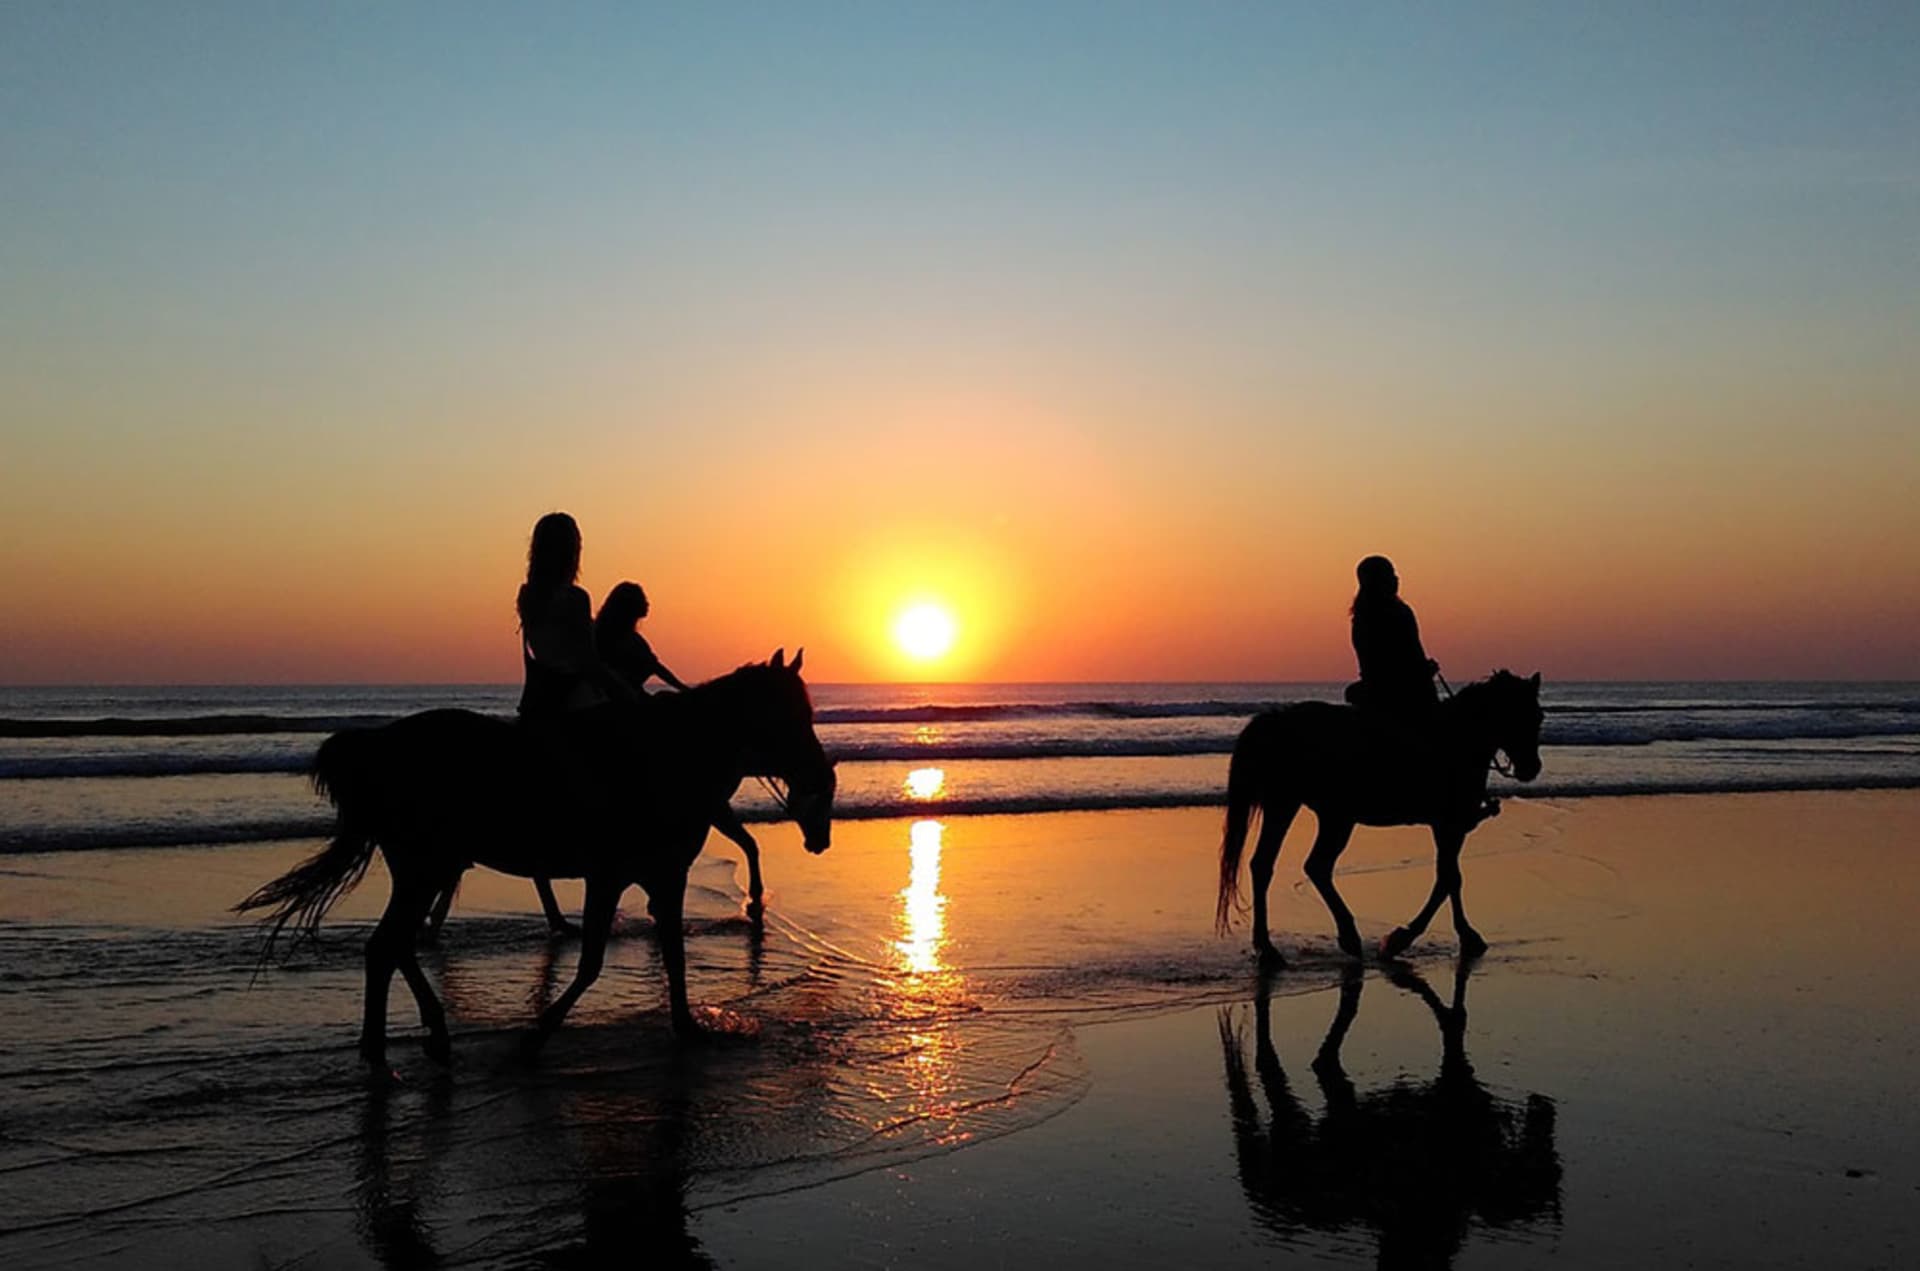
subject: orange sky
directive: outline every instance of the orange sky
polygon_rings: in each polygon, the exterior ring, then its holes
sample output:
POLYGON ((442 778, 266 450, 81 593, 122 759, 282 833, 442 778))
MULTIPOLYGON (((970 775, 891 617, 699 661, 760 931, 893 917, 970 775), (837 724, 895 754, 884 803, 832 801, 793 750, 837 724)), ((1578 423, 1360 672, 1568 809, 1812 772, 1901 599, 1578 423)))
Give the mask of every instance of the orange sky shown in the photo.
POLYGON ((1331 679, 1350 673, 1345 613, 1359 556, 1391 554, 1435 654, 1456 679, 1502 664, 1554 678, 1920 678, 1920 255, 1919 95, 1900 40, 1837 17, 1732 25, 1661 13, 1506 22, 1415 12, 1352 26, 1317 12, 1121 13, 1036 15, 869 12, 744 24, 705 10, 669 27, 614 17, 592 34, 469 14, 452 27, 403 8, 361 28, 286 9, 203 25, 132 13, 107 26, 53 9, 10 17, 0 55, 18 126, 0 131, 10 196, 0 255, 0 682, 511 681, 519 672, 512 604, 532 520, 558 507, 580 518, 592 594, 633 577, 654 597, 648 637, 686 677, 804 644, 816 679, 1331 679), (888 638, 900 606, 944 597, 962 627, 950 659, 909 665, 888 638))

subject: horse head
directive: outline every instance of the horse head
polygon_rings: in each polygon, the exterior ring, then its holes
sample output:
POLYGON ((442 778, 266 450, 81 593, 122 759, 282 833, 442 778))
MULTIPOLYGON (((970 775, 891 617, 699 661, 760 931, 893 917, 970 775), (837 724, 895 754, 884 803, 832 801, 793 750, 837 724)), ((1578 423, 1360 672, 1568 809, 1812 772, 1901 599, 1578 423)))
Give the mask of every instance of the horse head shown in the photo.
POLYGON ((1539 702, 1540 674, 1521 678, 1502 668, 1485 682, 1489 733, 1498 751, 1504 751, 1511 765, 1512 777, 1521 782, 1530 782, 1539 776, 1542 766, 1539 750, 1544 712, 1539 702))
POLYGON ((801 676, 804 648, 788 663, 781 648, 764 664, 751 664, 735 673, 752 685, 748 700, 748 772, 784 783, 787 789, 781 803, 801 829, 805 848, 816 855, 830 847, 831 813, 837 782, 834 764, 828 759, 814 729, 812 702, 801 676))

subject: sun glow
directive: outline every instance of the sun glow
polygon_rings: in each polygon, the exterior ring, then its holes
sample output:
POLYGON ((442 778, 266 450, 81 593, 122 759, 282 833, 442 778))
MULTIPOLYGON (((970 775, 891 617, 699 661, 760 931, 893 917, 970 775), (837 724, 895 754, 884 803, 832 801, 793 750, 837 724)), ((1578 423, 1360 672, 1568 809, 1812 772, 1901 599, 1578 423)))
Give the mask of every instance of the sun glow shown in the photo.
POLYGON ((925 661, 942 657, 952 649, 957 632, 957 625, 950 611, 938 603, 923 602, 911 606, 900 614, 894 625, 895 640, 901 649, 915 659, 925 661))
POLYGON ((945 775, 943 769, 935 767, 917 768, 909 772, 903 783, 904 789, 914 800, 928 801, 940 798, 944 792, 945 775))

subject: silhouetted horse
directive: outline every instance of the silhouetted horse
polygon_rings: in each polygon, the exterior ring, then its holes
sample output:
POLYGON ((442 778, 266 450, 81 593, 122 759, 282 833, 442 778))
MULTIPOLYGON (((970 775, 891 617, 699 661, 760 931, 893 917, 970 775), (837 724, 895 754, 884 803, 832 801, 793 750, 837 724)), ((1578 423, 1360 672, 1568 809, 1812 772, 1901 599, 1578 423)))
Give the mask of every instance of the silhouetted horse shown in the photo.
POLYGON ((1555 1145, 1555 1106, 1537 1093, 1518 1103, 1497 1098, 1478 1081, 1464 1049, 1467 960, 1459 962, 1450 1008, 1410 967, 1398 965, 1389 973, 1398 986, 1420 996, 1440 1025, 1444 1051, 1438 1077, 1418 1086, 1402 1078, 1381 1089, 1358 1094, 1340 1063, 1340 1046, 1358 1010, 1364 972, 1349 964, 1342 984, 1336 1016, 1311 1066, 1326 1107, 1317 1122, 1291 1089, 1272 1041, 1268 985, 1264 977, 1255 1001, 1256 1033, 1255 1069, 1270 1113, 1263 1126, 1230 1010, 1219 1017, 1227 1088, 1241 1186, 1260 1221, 1285 1236, 1308 1230, 1336 1233, 1360 1226, 1376 1233, 1379 1267, 1450 1267, 1472 1218, 1500 1228, 1559 1218, 1561 1168, 1555 1145))
POLYGON ((1241 904, 1238 892, 1239 863, 1250 824, 1261 813, 1265 817, 1250 867, 1253 885, 1254 947, 1265 965, 1284 962, 1269 938, 1266 894, 1285 834, 1302 804, 1314 810, 1320 827, 1304 869, 1334 916, 1341 950, 1358 958, 1363 949, 1352 914, 1333 885, 1333 870, 1356 825, 1431 825, 1437 849, 1436 880, 1426 905, 1407 927, 1395 928, 1384 944, 1389 957, 1402 952, 1426 929, 1442 900, 1449 898, 1462 953, 1477 954, 1488 946, 1464 917, 1459 856, 1467 833, 1488 814, 1487 775, 1499 752, 1508 754, 1516 780, 1531 781, 1540 773, 1539 737, 1543 714, 1538 701, 1539 675, 1524 679, 1502 670, 1438 705, 1416 732, 1409 726, 1350 707, 1318 702, 1297 703, 1255 715, 1237 739, 1230 764, 1227 813, 1220 858, 1217 925, 1223 933, 1241 904))
MULTIPOLYGON (((748 917, 758 924, 764 917, 764 887, 760 867, 757 842, 732 809, 730 802, 733 791, 728 791, 728 801, 723 801, 712 818, 711 826, 741 848, 749 870, 748 917)), ((537 876, 532 880, 550 933, 556 935, 578 935, 581 929, 566 918, 547 878, 537 876)), ((448 916, 461 881, 457 879, 439 893, 430 909, 426 921, 426 932, 429 939, 436 939, 448 916)))
POLYGON ((835 775, 815 733, 799 655, 787 666, 778 652, 768 664, 752 664, 658 703, 646 713, 610 712, 594 752, 570 766, 513 723, 463 711, 433 710, 372 729, 343 731, 327 739, 315 759, 314 782, 338 809, 336 836, 327 848, 252 894, 236 908, 267 911, 268 947, 288 925, 311 935, 330 906, 361 879, 377 848, 385 859, 394 887, 386 910, 368 942, 366 1003, 360 1047, 370 1064, 383 1065, 388 986, 397 967, 419 1004, 428 1055, 444 1063, 451 1053, 443 1010, 413 952, 413 935, 436 895, 473 862, 513 875, 585 878, 584 941, 573 983, 539 1017, 536 1040, 552 1032, 599 973, 618 900, 629 884, 646 890, 668 976, 671 1018, 677 1033, 698 1033, 687 999, 682 914, 689 867, 702 848, 715 807, 749 774, 786 782, 785 809, 800 826, 809 852, 828 848, 835 775))

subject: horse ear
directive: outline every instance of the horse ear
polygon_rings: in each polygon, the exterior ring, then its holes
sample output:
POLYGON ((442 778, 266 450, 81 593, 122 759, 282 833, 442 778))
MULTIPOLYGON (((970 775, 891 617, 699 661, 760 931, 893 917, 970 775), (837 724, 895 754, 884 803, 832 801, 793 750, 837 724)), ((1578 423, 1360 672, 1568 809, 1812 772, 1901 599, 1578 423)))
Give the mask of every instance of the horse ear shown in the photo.
POLYGON ((771 657, 769 664, 772 668, 779 669, 784 666, 784 648, 782 645, 771 657))
POLYGON ((1531 687, 1537 692, 1541 684, 1541 673, 1535 672, 1530 678, 1531 687))
POLYGON ((798 675, 801 670, 804 657, 804 647, 801 647, 797 652, 789 668, 794 674, 798 675))

